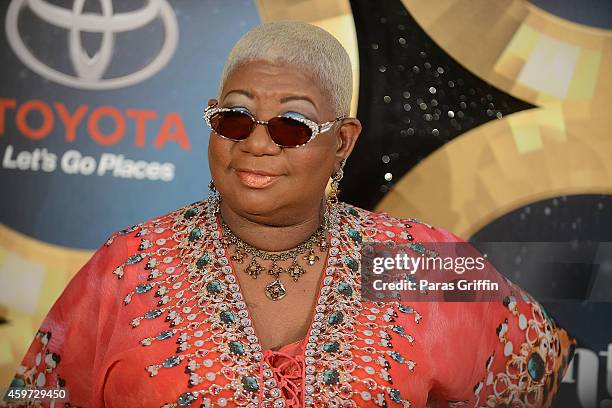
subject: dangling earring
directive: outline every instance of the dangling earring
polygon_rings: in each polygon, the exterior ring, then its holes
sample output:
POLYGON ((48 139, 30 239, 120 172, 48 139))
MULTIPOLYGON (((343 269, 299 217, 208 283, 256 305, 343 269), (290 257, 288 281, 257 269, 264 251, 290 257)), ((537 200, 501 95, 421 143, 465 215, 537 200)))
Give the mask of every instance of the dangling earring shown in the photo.
POLYGON ((219 210, 220 195, 213 182, 212 179, 208 185, 209 191, 208 197, 208 201, 210 204, 209 208, 213 211, 215 212, 219 210))
POLYGON ((338 202, 338 195, 340 191, 339 188, 339 184, 343 177, 343 168, 346 162, 346 159, 343 159, 340 164, 338 171, 332 175, 332 180, 330 186, 331 191, 329 196, 327 200, 328 205, 335 206, 338 202))

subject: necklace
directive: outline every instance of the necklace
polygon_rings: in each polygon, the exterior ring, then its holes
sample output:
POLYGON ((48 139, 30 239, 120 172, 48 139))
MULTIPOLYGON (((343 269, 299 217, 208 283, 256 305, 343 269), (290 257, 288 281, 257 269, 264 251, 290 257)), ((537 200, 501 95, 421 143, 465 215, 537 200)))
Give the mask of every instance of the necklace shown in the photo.
POLYGON ((244 271, 255 280, 265 268, 258 260, 271 261, 271 265, 267 269, 267 273, 274 277, 274 281, 266 286, 265 291, 268 298, 274 301, 282 299, 287 293, 286 289, 280 278, 281 273, 287 273, 296 283, 305 272, 305 268, 298 261, 299 256, 303 255, 301 259, 311 266, 315 264, 319 259, 315 251, 315 244, 322 251, 326 251, 329 245, 325 236, 328 224, 328 217, 325 213, 324 221, 310 237, 295 247, 285 251, 272 253, 255 247, 247 243, 235 235, 223 220, 221 220, 224 245, 227 246, 233 244, 236 248, 235 253, 229 258, 240 264, 244 264, 247 254, 252 256, 244 271), (287 268, 282 267, 277 263, 293 258, 292 264, 287 268))

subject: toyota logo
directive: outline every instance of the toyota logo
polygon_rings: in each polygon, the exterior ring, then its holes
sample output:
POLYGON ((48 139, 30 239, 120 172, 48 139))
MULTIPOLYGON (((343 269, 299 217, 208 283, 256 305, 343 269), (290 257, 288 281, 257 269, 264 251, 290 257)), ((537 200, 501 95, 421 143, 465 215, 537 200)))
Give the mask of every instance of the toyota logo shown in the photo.
POLYGON ((166 0, 147 0, 143 7, 134 11, 114 14, 112 0, 98 0, 101 7, 101 14, 84 13, 83 10, 86 0, 74 0, 72 10, 54 5, 42 0, 13 0, 8 9, 5 27, 10 46, 23 63, 35 72, 45 78, 63 85, 87 90, 104 90, 122 88, 142 81, 154 75, 169 62, 178 44, 178 25, 173 10, 166 0), (115 33, 131 31, 146 25, 156 19, 160 19, 164 26, 164 40, 160 50, 153 60, 136 72, 123 76, 111 78, 102 78, 112 59, 115 37, 115 33), (43 63, 32 54, 21 37, 18 26, 19 15, 27 6, 37 17, 48 23, 68 30, 68 42, 69 56, 76 75, 71 75, 57 70, 43 63), (91 58, 83 48, 81 41, 81 32, 100 33, 102 38, 99 50, 91 58))

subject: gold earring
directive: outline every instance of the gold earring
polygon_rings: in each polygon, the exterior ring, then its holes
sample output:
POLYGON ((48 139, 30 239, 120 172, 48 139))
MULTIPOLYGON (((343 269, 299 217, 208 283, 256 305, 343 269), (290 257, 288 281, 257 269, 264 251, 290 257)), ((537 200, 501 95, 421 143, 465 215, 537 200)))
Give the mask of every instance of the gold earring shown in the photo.
POLYGON ((331 206, 335 206, 338 202, 338 195, 340 191, 339 188, 339 184, 343 177, 343 168, 346 162, 346 159, 343 159, 340 164, 338 171, 331 176, 332 180, 330 186, 330 194, 327 199, 327 203, 331 206))

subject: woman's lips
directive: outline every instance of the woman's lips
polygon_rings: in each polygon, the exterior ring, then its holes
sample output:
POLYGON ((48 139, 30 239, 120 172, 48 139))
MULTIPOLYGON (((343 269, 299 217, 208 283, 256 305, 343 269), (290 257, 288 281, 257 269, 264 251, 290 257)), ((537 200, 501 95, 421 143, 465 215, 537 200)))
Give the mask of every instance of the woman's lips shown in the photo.
POLYGON ((235 170, 238 177, 244 185, 251 188, 255 188, 259 189, 267 187, 270 185, 280 177, 279 175, 264 174, 260 172, 256 172, 245 170, 235 170))

